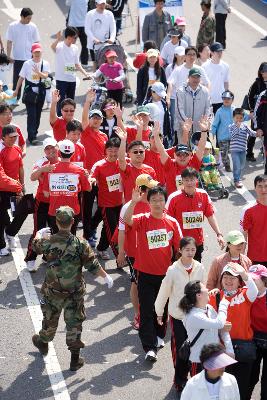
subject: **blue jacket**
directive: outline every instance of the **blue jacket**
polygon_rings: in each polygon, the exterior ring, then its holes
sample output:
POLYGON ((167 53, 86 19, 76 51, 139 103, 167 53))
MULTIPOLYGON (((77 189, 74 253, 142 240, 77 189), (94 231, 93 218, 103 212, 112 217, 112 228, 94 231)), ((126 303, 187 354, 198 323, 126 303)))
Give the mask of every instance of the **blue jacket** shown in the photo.
MULTIPOLYGON (((213 136, 217 135, 217 138, 218 142, 225 141, 230 141, 229 125, 234 123, 233 116, 233 112, 236 107, 232 105, 229 107, 225 107, 223 104, 217 111, 214 118, 211 129, 213 136)), ((245 121, 251 120, 250 119, 249 115, 245 114, 244 118, 244 122, 245 121)))

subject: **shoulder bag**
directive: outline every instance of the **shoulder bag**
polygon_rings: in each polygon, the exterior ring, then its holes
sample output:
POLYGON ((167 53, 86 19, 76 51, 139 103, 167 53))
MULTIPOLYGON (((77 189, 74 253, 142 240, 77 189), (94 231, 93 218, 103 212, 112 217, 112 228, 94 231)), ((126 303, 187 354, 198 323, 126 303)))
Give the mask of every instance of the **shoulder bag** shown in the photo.
POLYGON ((201 335, 203 333, 204 329, 200 329, 199 331, 192 341, 191 343, 189 339, 186 339, 181 346, 178 351, 178 358, 186 362, 188 362, 190 357, 191 349, 197 341, 201 335))

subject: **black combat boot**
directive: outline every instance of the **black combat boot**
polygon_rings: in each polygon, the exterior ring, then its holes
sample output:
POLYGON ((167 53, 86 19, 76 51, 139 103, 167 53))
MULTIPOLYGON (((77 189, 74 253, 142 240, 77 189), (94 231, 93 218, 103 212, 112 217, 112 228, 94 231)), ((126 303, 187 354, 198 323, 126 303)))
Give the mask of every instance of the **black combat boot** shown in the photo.
POLYGON ((82 367, 83 367, 84 363, 85 363, 84 358, 80 357, 79 358, 80 352, 81 351, 74 351, 76 352, 71 352, 71 356, 70 369, 72 371, 76 371, 82 367))
POLYGON ((37 347, 42 355, 47 355, 48 353, 48 343, 41 341, 40 336, 37 334, 36 334, 32 336, 32 341, 35 347, 37 347))

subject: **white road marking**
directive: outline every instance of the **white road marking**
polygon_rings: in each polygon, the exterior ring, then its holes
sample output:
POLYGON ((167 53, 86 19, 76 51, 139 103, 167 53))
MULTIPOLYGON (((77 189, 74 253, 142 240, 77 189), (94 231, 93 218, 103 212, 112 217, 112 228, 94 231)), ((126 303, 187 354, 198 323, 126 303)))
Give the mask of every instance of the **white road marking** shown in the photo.
POLYGON ((3 2, 6 8, 5 8, 0 9, 12 19, 15 20, 20 20, 20 15, 21 9, 19 8, 15 8, 12 3, 11 0, 3 0, 3 2))
POLYGON ((231 10, 233 14, 234 14, 244 22, 246 23, 251 27, 261 34, 261 35, 266 36, 267 36, 267 31, 262 28, 255 23, 250 19, 243 14, 237 10, 235 8, 231 7, 231 10))
MULTIPOLYGON (((256 199, 255 198, 248 190, 244 185, 242 188, 235 188, 236 191, 245 199, 247 203, 255 202, 256 199)), ((222 173, 229 182, 235 187, 232 179, 230 174, 225 171, 222 172, 222 173)))
MULTIPOLYGON (((26 299, 27 307, 31 317, 35 332, 38 333, 41 328, 42 314, 37 294, 30 274, 27 270, 24 260, 24 253, 18 238, 17 240, 17 247, 12 252, 12 254, 25 299, 26 299)), ((70 397, 61 369, 56 353, 53 343, 49 342, 49 352, 47 356, 44 356, 44 360, 47 372, 55 398, 57 400, 70 400, 70 397)))

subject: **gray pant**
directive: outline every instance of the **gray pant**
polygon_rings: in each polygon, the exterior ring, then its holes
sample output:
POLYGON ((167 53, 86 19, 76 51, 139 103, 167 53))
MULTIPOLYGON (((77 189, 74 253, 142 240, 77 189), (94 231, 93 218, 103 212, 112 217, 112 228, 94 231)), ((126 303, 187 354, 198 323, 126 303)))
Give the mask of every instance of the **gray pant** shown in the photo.
POLYGON ((221 153, 222 161, 225 167, 229 167, 230 165, 229 150, 230 152, 230 141, 226 140, 227 141, 222 141, 218 142, 219 148, 221 153))

